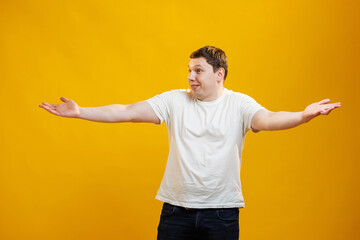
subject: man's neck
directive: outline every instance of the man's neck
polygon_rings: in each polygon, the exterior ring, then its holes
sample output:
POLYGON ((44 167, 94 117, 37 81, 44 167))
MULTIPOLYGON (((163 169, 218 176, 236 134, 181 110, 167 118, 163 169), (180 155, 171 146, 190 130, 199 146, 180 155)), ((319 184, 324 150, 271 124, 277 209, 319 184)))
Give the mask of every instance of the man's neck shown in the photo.
POLYGON ((221 85, 216 91, 215 93, 210 96, 203 99, 199 99, 198 97, 198 100, 206 102, 214 101, 215 100, 222 96, 224 89, 223 85, 221 85))

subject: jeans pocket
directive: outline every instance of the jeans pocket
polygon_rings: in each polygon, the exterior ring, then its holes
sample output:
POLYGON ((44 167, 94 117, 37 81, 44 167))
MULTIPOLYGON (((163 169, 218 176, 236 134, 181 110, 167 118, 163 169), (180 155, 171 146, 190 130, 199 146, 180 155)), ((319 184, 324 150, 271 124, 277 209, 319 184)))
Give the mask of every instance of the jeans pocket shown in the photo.
POLYGON ((225 209, 220 209, 216 210, 217 218, 224 221, 231 221, 238 220, 239 216, 239 209, 237 208, 223 208, 225 209))
POLYGON ((167 203, 164 203, 161 214, 161 217, 167 217, 173 215, 175 211, 175 206, 167 203))

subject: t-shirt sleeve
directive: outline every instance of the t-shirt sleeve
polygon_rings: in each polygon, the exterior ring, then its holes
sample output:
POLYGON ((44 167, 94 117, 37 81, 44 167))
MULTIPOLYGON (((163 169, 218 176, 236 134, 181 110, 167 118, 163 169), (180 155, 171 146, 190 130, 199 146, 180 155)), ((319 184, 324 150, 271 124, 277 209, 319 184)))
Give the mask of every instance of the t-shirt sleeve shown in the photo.
POLYGON ((146 100, 151 106, 153 109, 155 113, 160 120, 160 124, 164 122, 168 123, 170 119, 171 109, 172 104, 173 100, 173 95, 172 91, 168 91, 163 93, 146 100))
POLYGON ((243 122, 243 131, 244 135, 250 130, 251 130, 255 133, 260 131, 254 131, 251 127, 251 123, 252 119, 256 112, 262 109, 266 109, 258 103, 251 97, 246 95, 243 95, 243 96, 241 104, 241 110, 243 122))

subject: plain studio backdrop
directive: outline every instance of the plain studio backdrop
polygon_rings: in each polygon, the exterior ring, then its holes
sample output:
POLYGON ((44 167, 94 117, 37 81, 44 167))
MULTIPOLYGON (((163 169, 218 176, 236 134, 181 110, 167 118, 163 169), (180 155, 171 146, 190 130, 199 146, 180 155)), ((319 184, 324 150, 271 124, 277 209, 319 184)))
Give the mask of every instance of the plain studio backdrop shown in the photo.
POLYGON ((301 240, 317 240, 360 239, 359 109, 360 49, 360 2, 347 0, 269 1, 252 0, 248 1, 94 1, 26 1, 17 0, 0 2, 0 99, 1 107, 0 130, 0 240, 72 240, 155 239, 162 203, 155 198, 166 164, 168 149, 166 125, 149 124, 108 124, 56 117, 37 106, 42 102, 59 103, 61 95, 74 100, 81 106, 92 107, 118 103, 127 104, 146 99, 168 90, 188 87, 187 79, 189 56, 192 51, 207 45, 219 46, 226 52, 229 60, 229 75, 225 82, 225 87, 251 96, 270 111, 302 111, 309 104, 329 97, 333 102, 341 101, 342 107, 333 111, 329 116, 320 116, 309 123, 293 129, 273 132, 247 133, 241 168, 241 178, 246 207, 240 210, 240 240, 282 239, 301 240))

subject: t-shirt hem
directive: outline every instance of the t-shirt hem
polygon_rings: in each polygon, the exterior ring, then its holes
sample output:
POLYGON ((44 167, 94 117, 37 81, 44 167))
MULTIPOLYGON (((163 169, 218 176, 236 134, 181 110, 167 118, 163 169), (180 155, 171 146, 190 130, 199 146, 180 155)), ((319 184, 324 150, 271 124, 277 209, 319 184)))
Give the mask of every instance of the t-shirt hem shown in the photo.
POLYGON ((168 199, 164 197, 157 195, 155 198, 158 200, 177 206, 180 206, 186 208, 195 208, 199 209, 206 208, 245 208, 245 204, 243 203, 228 203, 224 204, 220 203, 213 203, 209 204, 205 203, 188 203, 180 202, 168 199))

